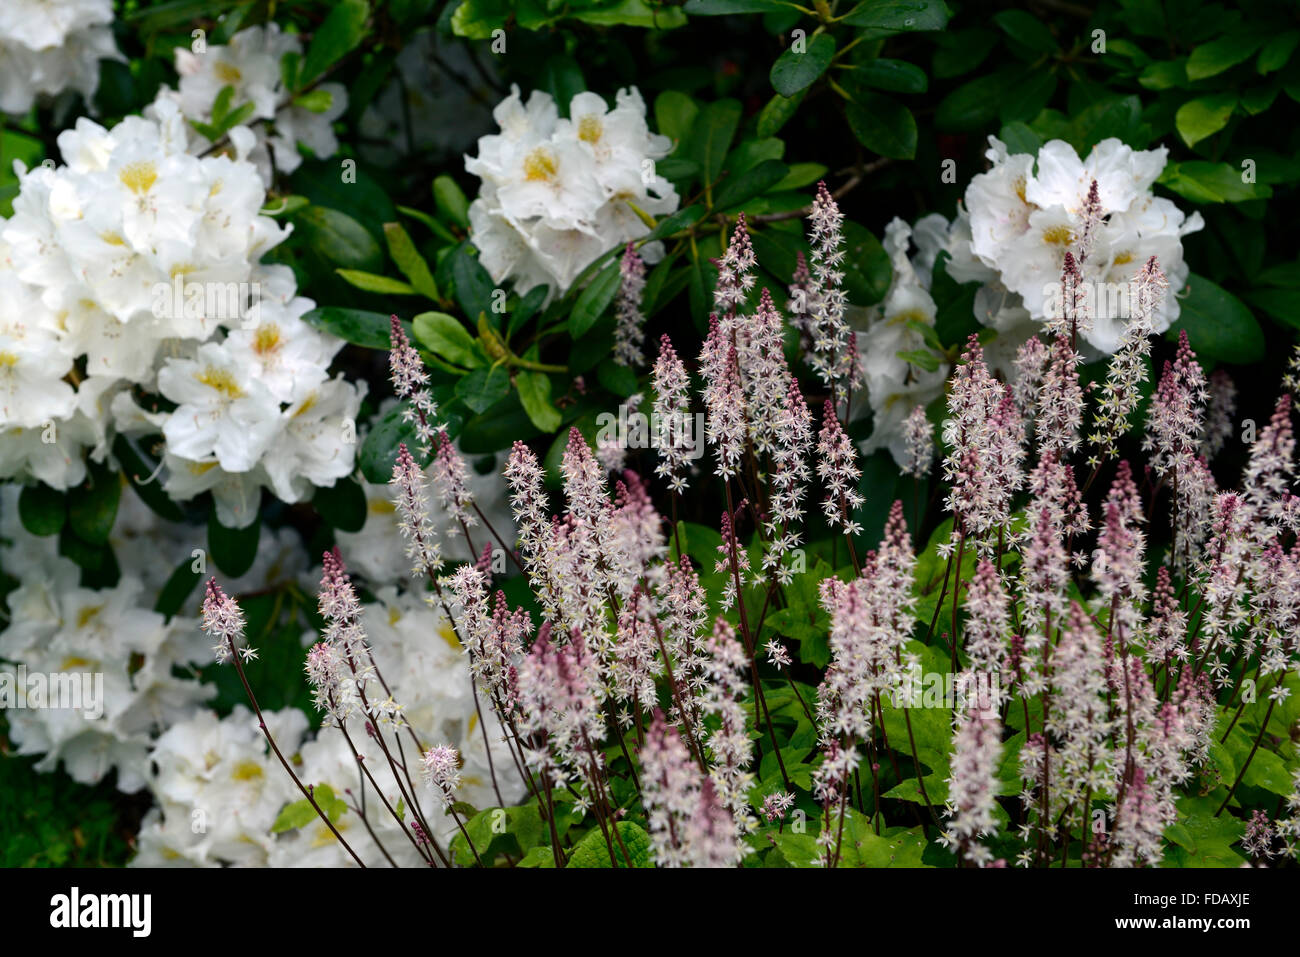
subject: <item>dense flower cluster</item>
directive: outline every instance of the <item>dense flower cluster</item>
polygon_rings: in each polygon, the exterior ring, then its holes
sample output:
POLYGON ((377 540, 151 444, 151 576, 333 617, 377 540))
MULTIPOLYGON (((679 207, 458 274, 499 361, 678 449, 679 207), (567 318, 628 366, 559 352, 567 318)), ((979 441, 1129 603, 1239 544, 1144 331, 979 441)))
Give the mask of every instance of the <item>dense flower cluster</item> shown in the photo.
MULTIPOLYGON (((270 23, 236 32, 227 45, 205 45, 196 49, 176 48, 175 67, 180 79, 176 90, 164 89, 158 96, 176 101, 186 118, 198 124, 211 123, 214 107, 226 87, 232 90, 225 105, 227 113, 243 109, 242 121, 255 138, 253 146, 243 148, 269 188, 275 170, 291 174, 302 162, 299 144, 305 145, 317 159, 332 156, 339 147, 331 124, 345 112, 349 103, 345 86, 328 81, 295 99, 284 84, 284 62, 300 62, 304 52, 301 37, 281 31, 277 24, 270 23)), ((190 150, 203 154, 212 144, 201 133, 192 138, 190 150)))
POLYGON ((289 233, 259 211, 265 195, 255 168, 243 158, 191 156, 185 120, 173 103, 161 101, 150 118, 128 117, 110 131, 84 118, 58 138, 66 165, 23 170, 13 216, 0 230, 0 474, 66 489, 84 480, 86 455, 103 462, 116 435, 163 434, 166 493, 181 501, 211 489, 223 524, 242 528, 255 519, 262 486, 289 502, 301 501, 316 486, 329 486, 353 469, 356 419, 364 388, 327 373, 342 341, 309 327, 301 318, 315 303, 298 295, 291 270, 258 262, 289 233), (172 411, 151 411, 136 404, 133 387, 158 394, 176 405, 172 411))
MULTIPOLYGON (((619 90, 613 110, 598 93, 581 92, 568 104, 568 118, 561 118, 551 95, 535 89, 524 104, 518 87, 492 113, 501 132, 479 138, 477 155, 466 159, 466 170, 482 179, 481 191, 468 210, 473 240, 495 283, 511 280, 522 294, 536 285, 549 285, 552 294, 566 291, 584 268, 603 253, 649 233, 642 215, 660 216, 676 211, 679 199, 673 186, 655 171, 654 161, 668 154, 671 141, 648 131, 644 100, 635 88, 619 90)), ((640 250, 647 260, 657 259, 653 245, 640 250)))
MULTIPOLYGON (((965 207, 951 227, 948 245, 957 269, 948 272, 960 281, 978 279, 987 289, 976 310, 979 320, 1003 333, 1060 318, 1068 304, 1060 281, 1066 254, 1076 255, 1078 270, 1077 304, 1086 321, 1080 333, 1097 352, 1110 355, 1119 347, 1126 322, 1137 309, 1127 294, 1144 263, 1156 256, 1174 293, 1184 285, 1188 272, 1182 256, 1182 238, 1204 227, 1199 212, 1188 217, 1170 200, 1152 195, 1152 186, 1166 165, 1166 148, 1136 152, 1116 138, 1103 139, 1082 159, 1063 141, 1053 140, 1043 145, 1037 154, 1013 153, 996 137, 990 137, 987 156, 992 168, 974 177, 966 190, 965 207), (1126 294, 1113 297, 1107 294, 1108 285, 1126 294)), ((1163 333, 1179 316, 1178 300, 1173 295, 1164 298, 1147 318, 1151 333, 1163 333)))
POLYGON ((52 97, 69 90, 75 90, 87 98, 93 96, 98 86, 101 59, 121 59, 112 34, 113 0, 7 0, 0 9, 0 113, 25 114, 39 97, 52 97))

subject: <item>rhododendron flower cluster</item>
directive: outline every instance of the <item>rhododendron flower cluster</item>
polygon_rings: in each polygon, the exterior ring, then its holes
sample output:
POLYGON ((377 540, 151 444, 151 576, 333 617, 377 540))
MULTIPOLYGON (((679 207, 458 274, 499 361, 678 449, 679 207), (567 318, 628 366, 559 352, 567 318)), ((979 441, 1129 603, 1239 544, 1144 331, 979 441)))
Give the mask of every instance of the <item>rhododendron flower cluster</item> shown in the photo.
MULTIPOLYGON (((348 109, 347 89, 339 83, 324 82, 295 100, 285 85, 283 63, 300 61, 304 51, 300 36, 282 31, 275 22, 238 31, 227 45, 204 44, 201 49, 176 48, 175 66, 179 79, 177 90, 163 89, 158 97, 175 101, 187 119, 200 123, 211 122, 214 107, 225 88, 231 88, 227 111, 243 110, 246 127, 256 139, 245 150, 269 188, 274 170, 290 174, 303 163, 299 145, 305 145, 317 159, 332 156, 339 146, 331 124, 348 109)), ((191 138, 190 150, 201 155, 212 145, 200 132, 191 138)), ((236 137, 248 139, 243 131, 236 137)))
POLYGON ((314 302, 298 295, 291 270, 259 261, 289 233, 260 211, 265 193, 255 167, 245 158, 252 142, 246 130, 231 131, 238 155, 193 156, 184 116, 165 98, 145 117, 129 117, 110 130, 84 118, 58 138, 65 165, 23 170, 13 217, 0 227, 0 464, 2 474, 66 489, 85 478, 85 457, 104 462, 116 435, 163 434, 164 490, 178 501, 212 490, 223 525, 242 528, 255 520, 262 487, 293 503, 352 472, 355 450, 355 419, 366 388, 329 375, 329 365, 343 343, 302 321, 314 302), (172 402, 171 412, 140 406, 132 392, 138 388, 172 402))
MULTIPOLYGON (((1113 137, 1101 141, 1082 159, 1065 141, 1051 140, 1037 154, 1013 153, 997 137, 990 137, 986 155, 992 168, 972 178, 966 191, 964 208, 951 228, 948 247, 959 270, 949 270, 958 280, 977 279, 1005 296, 996 311, 977 307, 977 318, 1001 332, 1059 317, 1063 303, 1060 281, 1064 256, 1073 249, 1079 263, 1081 283, 1091 291, 1081 303, 1089 321, 1082 337, 1098 353, 1111 354, 1118 348, 1128 315, 1116 307, 1128 301, 1097 293, 1106 283, 1127 287, 1150 257, 1157 257, 1174 293, 1182 287, 1189 273, 1182 256, 1182 238, 1205 226, 1199 212, 1187 217, 1171 200, 1153 195, 1152 186, 1166 166, 1167 148, 1137 152, 1113 137)), ((1178 300, 1171 294, 1149 317, 1150 333, 1163 333, 1179 316, 1178 300)))
MULTIPOLYGON (((466 170, 482 180, 480 192, 469 208, 472 239, 495 283, 513 282, 521 294, 537 285, 548 285, 553 293, 566 291, 582 270, 601 254, 650 232, 643 216, 657 217, 676 211, 679 199, 673 186, 655 171, 654 161, 667 155, 672 145, 667 138, 649 132, 644 101, 636 87, 619 90, 613 110, 598 93, 580 92, 568 105, 568 118, 561 118, 552 96, 535 89, 525 103, 517 86, 492 112, 500 132, 479 138, 477 155, 466 157, 466 170)), ((640 253, 648 262, 657 259, 654 246, 645 246, 640 253)))
POLYGON ((113 0, 8 0, 0 11, 0 113, 25 114, 38 98, 55 96, 72 89, 89 98, 95 93, 99 82, 99 61, 103 59, 122 59, 112 35, 113 0))

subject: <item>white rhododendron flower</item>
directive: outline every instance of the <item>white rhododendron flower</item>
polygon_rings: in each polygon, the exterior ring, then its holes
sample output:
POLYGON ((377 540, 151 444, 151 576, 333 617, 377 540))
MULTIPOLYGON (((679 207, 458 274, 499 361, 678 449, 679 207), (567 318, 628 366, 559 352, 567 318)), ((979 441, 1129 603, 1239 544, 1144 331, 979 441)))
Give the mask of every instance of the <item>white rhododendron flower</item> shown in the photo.
MULTIPOLYGON (((160 91, 159 100, 175 101, 186 118, 202 123, 211 122, 214 104, 224 88, 232 88, 229 112, 250 104, 251 109, 244 121, 254 137, 245 153, 256 166, 265 184, 270 186, 273 168, 289 174, 302 164, 299 142, 319 158, 331 157, 339 148, 332 124, 348 109, 347 89, 338 83, 321 83, 298 102, 284 85, 281 63, 286 54, 301 59, 304 52, 300 36, 282 32, 276 23, 247 28, 235 34, 228 45, 206 45, 200 53, 180 46, 175 52, 175 65, 179 78, 178 89, 160 91)), ((201 154, 211 143, 199 134, 191 141, 190 150, 201 154)))
POLYGON ((37 770, 52 770, 60 764, 76 781, 93 785, 115 770, 117 787, 130 793, 144 787, 152 734, 192 715, 214 690, 194 680, 176 677, 172 666, 189 667, 208 658, 196 621, 175 616, 169 621, 149 608, 155 599, 136 576, 124 573, 116 587, 97 590, 78 587, 80 571, 70 560, 54 556, 42 562, 7 565, 28 571, 7 601, 11 623, 0 635, 0 657, 9 673, 56 676, 81 682, 77 706, 52 707, 31 698, 31 678, 26 686, 18 685, 18 700, 5 709, 9 737, 19 754, 42 755, 37 770))
MULTIPOLYGON (((226 719, 204 710, 174 725, 157 740, 150 755, 155 770, 148 782, 158 806, 144 821, 133 866, 211 866, 219 864, 284 867, 351 867, 352 858, 314 814, 305 825, 273 833, 272 828, 284 807, 303 798, 269 749, 253 715, 238 705, 226 719), (204 829, 191 829, 191 822, 202 819, 204 829)), ((477 806, 495 806, 499 795, 507 807, 524 798, 525 786, 511 762, 497 718, 485 711, 486 728, 480 724, 464 653, 447 618, 417 595, 390 588, 380 589, 377 602, 364 606, 362 620, 376 662, 402 705, 401 717, 421 741, 450 741, 464 761, 458 795, 477 806)), ((332 728, 304 741, 308 721, 300 710, 265 712, 271 734, 303 783, 318 789, 327 785, 337 799, 368 789, 367 827, 351 807, 340 815, 334 825, 367 865, 384 861, 374 836, 401 866, 422 864, 392 816, 383 812, 368 783, 361 782, 356 759, 344 736, 332 728)), ((382 751, 365 730, 365 715, 349 718, 349 734, 394 808, 406 800, 391 775, 382 751)), ((423 807, 443 846, 459 831, 454 820, 425 798, 423 807)))
POLYGON ((1189 270, 1183 259, 1182 237, 1204 227, 1199 212, 1187 217, 1171 200, 1152 195, 1152 185, 1166 166, 1167 148, 1137 152, 1113 137, 1100 142, 1082 159, 1063 140, 1048 141, 1036 155, 1009 153, 1003 142, 991 136, 986 154, 993 168, 972 178, 965 195, 965 211, 953 224, 948 247, 953 258, 948 272, 960 281, 975 279, 987 283, 977 298, 976 313, 980 321, 1001 331, 1021 328, 1027 318, 1042 323, 1060 308, 1059 288, 1065 253, 1072 249, 1079 255, 1092 181, 1097 183, 1099 208, 1081 263, 1088 318, 1079 333, 1095 353, 1109 354, 1117 350, 1128 315, 1126 291, 1150 256, 1156 256, 1168 280, 1170 293, 1152 318, 1152 333, 1163 333, 1178 318, 1179 306, 1175 293, 1185 284, 1189 270))
POLYGON ((29 111, 39 96, 54 96, 66 90, 75 90, 87 98, 93 96, 98 85, 101 59, 121 59, 110 28, 113 18, 113 0, 5 0, 0 5, 0 113, 22 114, 29 111))
POLYGON ((942 216, 929 216, 918 223, 916 231, 896 217, 887 227, 883 244, 892 264, 892 282, 882 303, 868 311, 867 328, 857 333, 858 361, 873 418, 873 433, 862 447, 866 454, 887 447, 898 463, 903 463, 906 447, 903 423, 917 405, 925 406, 941 395, 950 366, 943 361, 930 371, 898 354, 928 351, 923 327, 933 328, 938 312, 930 291, 933 265, 948 227, 942 216), (914 236, 919 250, 913 259, 907 255, 914 236))
MULTIPOLYGON (((605 252, 650 232, 639 212, 656 218, 676 210, 679 199, 673 186, 655 171, 654 163, 673 148, 669 138, 649 133, 644 100, 635 88, 619 90, 613 110, 598 94, 586 92, 572 98, 568 118, 562 118, 551 95, 535 90, 524 104, 517 87, 492 113, 501 132, 479 138, 477 156, 466 157, 466 170, 482 179, 481 191, 469 209, 472 239, 494 283, 512 279, 521 293, 539 284, 550 285, 553 293, 565 291, 588 264, 605 252)), ((660 251, 651 244, 641 252, 646 261, 655 261, 660 251)))
MULTIPOLYGON (((244 705, 237 705, 224 720, 211 711, 200 711, 187 721, 176 723, 157 740, 149 756, 153 770, 147 781, 157 804, 143 822, 133 866, 214 866, 224 863, 246 866, 264 866, 275 837, 269 832, 282 807, 301 796, 268 746, 255 717, 244 705)), ((304 712, 290 708, 263 713, 269 731, 286 754, 293 754, 308 724, 304 712)))
MULTIPOLYGON (((261 488, 269 488, 293 503, 351 473, 355 455, 355 420, 365 388, 329 376, 329 366, 343 342, 308 326, 302 318, 315 304, 298 294, 290 267, 259 263, 290 232, 260 212, 266 191, 245 150, 234 155, 194 156, 185 118, 175 100, 160 98, 145 117, 129 117, 110 130, 84 118, 58 137, 65 166, 18 169, 20 185, 12 219, 0 222, 0 475, 68 488, 84 477, 84 454, 103 462, 116 434, 165 436, 163 489, 180 501, 211 490, 222 524, 244 528, 257 516, 261 488), (175 404, 171 412, 146 410, 128 392, 133 385, 175 404)), ((231 131, 237 150, 252 141, 231 131)), ((250 95, 260 95, 252 72, 250 95)))
POLYGON ((266 450, 278 430, 278 405, 267 387, 227 350, 217 343, 201 345, 194 360, 169 359, 158 373, 158 389, 165 397, 177 403, 174 413, 168 417, 163 432, 172 454, 197 461, 214 454, 225 471, 244 472, 249 471, 266 450))

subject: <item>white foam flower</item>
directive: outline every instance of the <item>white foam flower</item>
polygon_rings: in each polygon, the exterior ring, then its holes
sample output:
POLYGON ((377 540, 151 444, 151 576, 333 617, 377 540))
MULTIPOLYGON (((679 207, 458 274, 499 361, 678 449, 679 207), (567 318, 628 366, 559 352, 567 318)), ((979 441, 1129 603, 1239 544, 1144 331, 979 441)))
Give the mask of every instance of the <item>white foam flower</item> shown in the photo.
MULTIPOLYGON (((477 156, 466 157, 466 169, 483 180, 480 192, 470 207, 471 234, 483 264, 496 283, 512 280, 521 292, 540 284, 550 285, 552 294, 566 290, 585 267, 602 253, 650 232, 642 215, 659 216, 673 212, 680 201, 672 185, 655 171, 654 162, 672 149, 669 139, 649 132, 644 102, 636 88, 617 91, 613 110, 597 93, 581 93, 569 103, 569 117, 560 120, 557 106, 548 94, 535 90, 524 104, 517 86, 493 112, 500 132, 479 138, 477 156)), ((662 251, 654 243, 641 251, 646 261, 655 261, 662 251)))
POLYGON ((56 96, 66 90, 74 90, 89 98, 96 92, 101 59, 121 59, 112 36, 113 0, 6 0, 0 7, 0 113, 25 114, 40 96, 56 96))
POLYGON ((887 447, 900 465, 905 461, 906 441, 902 425, 915 406, 924 405, 941 395, 949 366, 942 361, 930 372, 899 354, 927 350, 923 326, 934 327, 938 309, 929 292, 930 274, 938 249, 939 224, 927 217, 926 246, 921 248, 915 261, 908 256, 913 231, 903 220, 896 218, 887 226, 883 246, 890 257, 893 272, 889 290, 881 304, 868 311, 868 327, 857 335, 859 363, 873 419, 873 433, 861 447, 866 454, 887 447))
MULTIPOLYGON (((181 46, 175 50, 175 66, 179 78, 177 90, 162 89, 157 100, 175 102, 187 119, 210 123, 215 102, 225 87, 233 88, 229 109, 250 105, 252 109, 246 121, 252 137, 242 151, 257 168, 263 183, 270 185, 273 167, 287 173, 301 166, 300 142, 321 158, 333 155, 339 147, 331 124, 348 108, 347 90, 338 83, 319 83, 304 106, 295 102, 283 83, 281 62, 286 53, 303 57, 303 44, 299 35, 283 32, 274 22, 238 31, 226 45, 207 45, 200 53, 181 46)), ((202 153, 212 144, 200 135, 191 141, 193 151, 202 153)))
POLYGON ((212 454, 222 468, 230 472, 246 472, 253 468, 279 432, 279 405, 269 390, 238 357, 218 343, 204 343, 193 359, 168 359, 158 372, 158 389, 165 397, 178 404, 162 429, 170 453, 182 458, 198 461, 212 454))

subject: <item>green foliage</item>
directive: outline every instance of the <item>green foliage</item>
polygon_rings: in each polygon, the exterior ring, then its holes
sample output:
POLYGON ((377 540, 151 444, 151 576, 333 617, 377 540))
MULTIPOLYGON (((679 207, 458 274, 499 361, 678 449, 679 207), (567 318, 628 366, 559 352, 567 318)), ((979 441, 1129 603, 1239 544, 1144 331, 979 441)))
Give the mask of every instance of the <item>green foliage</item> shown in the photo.
POLYGON ((131 854, 130 843, 147 803, 123 796, 109 780, 92 787, 77 784, 65 775, 35 772, 36 759, 0 753, 0 820, 5 823, 5 840, 0 843, 0 867, 118 867, 126 864, 131 854))

